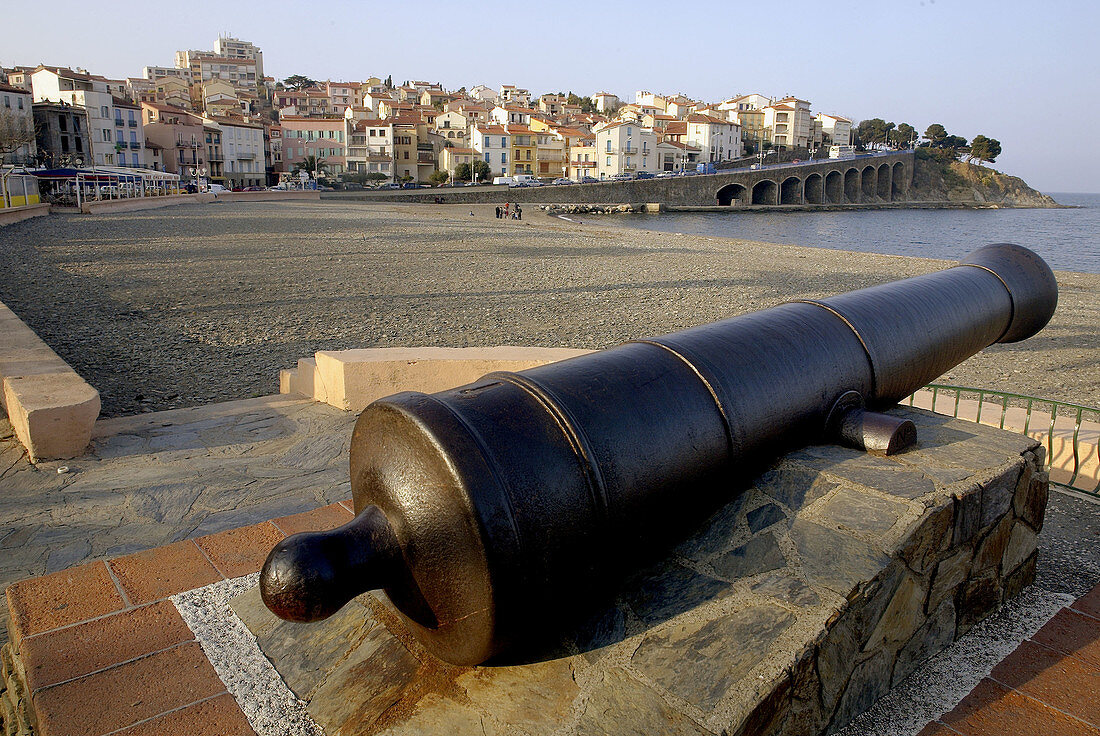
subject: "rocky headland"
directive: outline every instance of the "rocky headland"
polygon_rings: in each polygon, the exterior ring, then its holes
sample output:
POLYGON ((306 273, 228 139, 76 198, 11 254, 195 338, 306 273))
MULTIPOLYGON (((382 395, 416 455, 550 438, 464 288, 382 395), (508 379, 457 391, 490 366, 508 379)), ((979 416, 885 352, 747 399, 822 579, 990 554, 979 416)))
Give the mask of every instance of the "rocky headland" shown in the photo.
POLYGON ((918 148, 909 199, 919 202, 939 202, 980 207, 1027 207, 1042 208, 1062 206, 1052 198, 1032 188, 1019 177, 1011 176, 990 168, 962 161, 943 160, 918 148))

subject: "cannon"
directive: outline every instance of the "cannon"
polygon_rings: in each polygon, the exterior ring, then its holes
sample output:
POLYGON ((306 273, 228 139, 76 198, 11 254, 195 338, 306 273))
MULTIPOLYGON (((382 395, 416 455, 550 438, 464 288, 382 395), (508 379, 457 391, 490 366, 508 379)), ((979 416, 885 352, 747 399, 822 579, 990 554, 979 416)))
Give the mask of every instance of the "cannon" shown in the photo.
POLYGON ((584 600, 646 554, 676 539, 740 490, 735 480, 793 448, 816 442, 840 442, 883 454, 901 452, 915 440, 913 423, 881 412, 988 345, 1025 339, 1043 328, 1055 311, 1058 288, 1049 266, 1030 250, 1009 243, 980 247, 954 268, 818 300, 804 300, 518 372, 494 372, 471 384, 430 395, 409 391, 375 401, 361 413, 353 432, 349 459, 356 517, 335 531, 291 535, 271 550, 260 577, 262 600, 281 618, 298 621, 322 620, 361 592, 382 588, 420 642, 439 658, 455 664, 474 665, 522 644, 559 609, 558 602, 584 600))

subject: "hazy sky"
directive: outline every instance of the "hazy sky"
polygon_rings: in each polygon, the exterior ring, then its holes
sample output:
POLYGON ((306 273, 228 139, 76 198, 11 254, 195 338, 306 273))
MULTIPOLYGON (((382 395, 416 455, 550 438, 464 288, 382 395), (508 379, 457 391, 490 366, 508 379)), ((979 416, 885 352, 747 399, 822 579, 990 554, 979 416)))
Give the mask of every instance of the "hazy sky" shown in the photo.
POLYGON ((541 93, 568 89, 586 95, 604 89, 632 102, 635 90, 682 92, 694 98, 717 102, 738 93, 793 94, 810 101, 814 111, 839 113, 856 120, 873 117, 913 124, 921 133, 933 121, 968 139, 980 133, 1000 140, 1005 151, 994 166, 1046 192, 1100 192, 1100 93, 1099 4, 1092 0, 1042 2, 937 0, 717 2, 485 2, 263 2, 101 3, 54 1, 45 15, 37 4, 4 0, 0 65, 74 65, 111 77, 140 76, 144 65, 172 65, 175 49, 210 49, 221 32, 254 42, 264 50, 265 72, 279 79, 298 73, 320 80, 357 80, 371 76, 438 81, 449 87, 510 83, 541 93))

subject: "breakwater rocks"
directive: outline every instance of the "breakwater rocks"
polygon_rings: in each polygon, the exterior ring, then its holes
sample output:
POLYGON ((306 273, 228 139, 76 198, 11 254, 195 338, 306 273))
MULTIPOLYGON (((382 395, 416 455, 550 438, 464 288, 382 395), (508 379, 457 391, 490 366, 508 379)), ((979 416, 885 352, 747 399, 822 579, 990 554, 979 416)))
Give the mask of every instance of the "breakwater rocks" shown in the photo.
POLYGON ((647 212, 647 205, 643 204, 551 204, 538 206, 550 215, 585 214, 610 214, 647 212))

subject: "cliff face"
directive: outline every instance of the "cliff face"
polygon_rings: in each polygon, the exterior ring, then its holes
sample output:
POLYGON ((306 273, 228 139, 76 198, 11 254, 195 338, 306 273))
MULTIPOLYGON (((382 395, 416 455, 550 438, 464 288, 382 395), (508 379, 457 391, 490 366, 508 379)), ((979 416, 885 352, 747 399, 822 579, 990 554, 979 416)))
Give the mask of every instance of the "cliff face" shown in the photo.
POLYGON ((962 204, 1011 207, 1058 207, 1058 203, 1050 197, 1029 187, 1022 179, 1001 173, 989 168, 959 161, 943 162, 936 159, 923 157, 918 153, 915 164, 911 198, 918 201, 952 202, 962 204))

